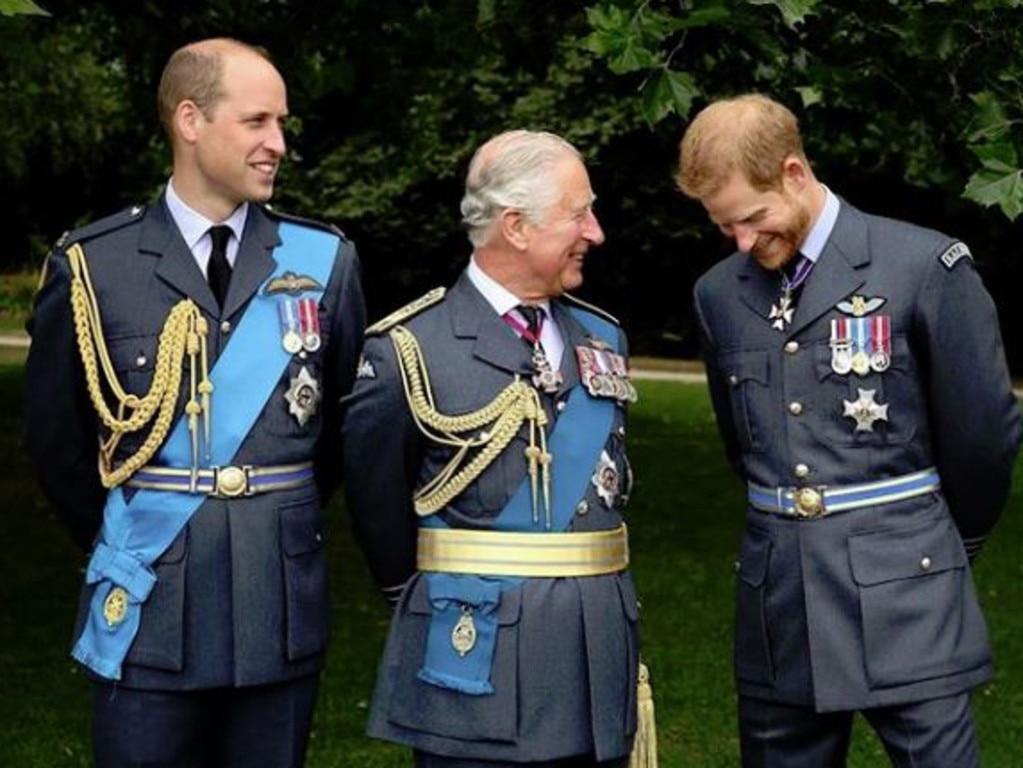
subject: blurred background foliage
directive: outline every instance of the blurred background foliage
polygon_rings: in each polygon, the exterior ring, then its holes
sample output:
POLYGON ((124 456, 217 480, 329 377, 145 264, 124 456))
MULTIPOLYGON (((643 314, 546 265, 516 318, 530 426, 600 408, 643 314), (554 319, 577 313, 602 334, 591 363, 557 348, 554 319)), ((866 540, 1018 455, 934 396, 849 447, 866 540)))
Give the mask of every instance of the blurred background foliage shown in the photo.
POLYGON ((822 181, 859 208, 939 228, 968 242, 1000 309, 1012 367, 1023 370, 1015 294, 1020 281, 1023 131, 1023 0, 562 0, 556 3, 504 0, 182 0, 171 5, 150 0, 99 0, 88 5, 62 0, 0 0, 0 176, 0 204, 6 237, 0 253, 0 273, 37 269, 50 245, 64 230, 157 195, 168 173, 169 157, 156 115, 155 90, 163 62, 178 45, 206 36, 227 35, 267 47, 289 84, 289 157, 274 203, 285 210, 332 221, 356 241, 362 257, 371 316, 378 317, 430 288, 453 280, 470 252, 457 215, 464 171, 472 150, 490 135, 515 126, 562 133, 586 154, 607 243, 589 255, 583 296, 619 316, 631 333, 635 353, 679 357, 696 355, 689 291, 694 278, 729 250, 697 205, 679 195, 673 181, 677 142, 690 115, 713 98, 755 89, 787 102, 801 118, 809 155, 822 181))

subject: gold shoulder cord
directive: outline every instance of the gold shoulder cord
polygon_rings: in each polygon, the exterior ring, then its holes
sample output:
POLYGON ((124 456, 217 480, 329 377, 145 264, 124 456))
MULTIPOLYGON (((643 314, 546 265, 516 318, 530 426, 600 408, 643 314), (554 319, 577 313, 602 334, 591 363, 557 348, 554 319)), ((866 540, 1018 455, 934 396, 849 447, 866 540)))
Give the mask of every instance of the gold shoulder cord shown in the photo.
POLYGON ((148 462, 162 444, 170 429, 180 390, 184 358, 189 358, 191 395, 185 409, 192 438, 192 472, 198 468, 198 415, 203 414, 205 445, 209 445, 210 394, 213 388, 208 376, 207 339, 208 325, 200 311, 191 300, 182 300, 173 307, 161 331, 152 383, 148 392, 142 397, 126 393, 118 382, 102 331, 100 311, 90 278, 84 252, 78 243, 67 250, 72 273, 71 298, 78 347, 85 371, 90 398, 102 421, 112 434, 100 443, 99 470, 103 487, 112 488, 123 482, 148 462), (140 448, 115 469, 113 465, 114 454, 122 436, 145 428, 151 422, 150 432, 140 448), (107 405, 99 373, 102 366, 103 381, 116 402, 116 413, 107 405))
POLYGON ((549 421, 534 387, 517 378, 505 388, 486 406, 473 412, 452 416, 439 413, 435 407, 427 369, 419 345, 413 334, 400 325, 388 332, 396 351, 407 403, 420 431, 433 441, 456 448, 454 456, 438 474, 414 493, 414 508, 419 515, 426 516, 436 512, 464 490, 494 461, 513 439, 524 422, 529 422, 529 445, 525 452, 531 482, 534 523, 538 521, 538 480, 542 482, 546 522, 550 525, 550 464, 553 458, 547 451, 544 428, 549 421), (467 461, 469 450, 480 448, 477 454, 467 461))

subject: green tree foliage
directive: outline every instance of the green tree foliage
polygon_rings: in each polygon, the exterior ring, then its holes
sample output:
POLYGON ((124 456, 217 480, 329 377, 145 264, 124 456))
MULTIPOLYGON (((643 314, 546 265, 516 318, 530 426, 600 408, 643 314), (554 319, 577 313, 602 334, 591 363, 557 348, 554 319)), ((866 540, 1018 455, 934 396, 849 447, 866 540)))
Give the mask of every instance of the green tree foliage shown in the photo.
POLYGON ((289 154, 274 203, 282 209, 331 220, 355 239, 363 260, 371 314, 378 316, 437 284, 451 281, 470 252, 457 213, 464 171, 474 147, 499 130, 520 127, 557 131, 575 143, 586 156, 608 242, 588 255, 584 296, 622 317, 639 353, 695 354, 689 295, 692 280, 730 247, 708 225, 701 209, 676 192, 673 175, 677 142, 689 114, 712 97, 749 90, 766 90, 788 102, 803 117, 808 149, 822 178, 856 205, 939 227, 965 238, 1004 292, 1020 281, 1010 258, 1019 237, 1012 222, 1023 207, 1021 192, 1020 0, 564 0, 550 4, 527 0, 221 0, 99 0, 86 6, 69 0, 45 0, 51 16, 17 15, 0 22, 0 134, 6 151, 0 159, 0 209, 9 220, 0 268, 38 264, 50 243, 69 227, 152 198, 167 177, 168 155, 155 110, 155 88, 164 60, 179 44, 222 34, 267 47, 289 83, 289 154))
POLYGON ((1023 212, 1020 153, 1023 148, 1023 92, 1019 52, 1023 51, 1022 0, 835 0, 684 0, 677 2, 603 0, 587 11, 592 30, 585 43, 617 74, 642 78, 639 108, 647 121, 654 124, 672 113, 686 119, 695 102, 742 90, 763 90, 792 102, 813 119, 808 139, 826 161, 862 168, 903 167, 906 181, 997 208, 1011 220, 1023 212))
POLYGON ((0 16, 33 15, 39 15, 44 16, 49 14, 46 11, 34 3, 30 0, 0 0, 0 16))

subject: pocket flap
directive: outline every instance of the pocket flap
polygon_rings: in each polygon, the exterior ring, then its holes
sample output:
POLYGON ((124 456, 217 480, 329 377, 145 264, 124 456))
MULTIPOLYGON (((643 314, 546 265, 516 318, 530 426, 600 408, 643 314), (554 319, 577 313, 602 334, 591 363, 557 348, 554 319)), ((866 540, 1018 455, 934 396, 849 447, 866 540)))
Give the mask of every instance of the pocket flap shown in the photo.
POLYGON ((743 382, 752 380, 764 385, 768 384, 768 356, 766 352, 744 351, 740 353, 723 354, 721 358, 721 368, 730 385, 735 386, 743 382))
POLYGON ((289 506, 281 506, 280 511, 282 549, 287 556, 297 556, 323 548, 325 541, 325 536, 322 517, 317 506, 306 503, 289 506))
POLYGON ((765 581, 772 543, 770 536, 766 533, 754 528, 750 528, 742 543, 738 564, 738 577, 752 587, 759 587, 765 581))
POLYGON ((849 544, 851 565, 855 581, 862 587, 897 580, 927 576, 932 574, 967 566, 967 560, 962 543, 950 520, 946 519, 920 527, 903 530, 881 530, 850 537, 849 544))

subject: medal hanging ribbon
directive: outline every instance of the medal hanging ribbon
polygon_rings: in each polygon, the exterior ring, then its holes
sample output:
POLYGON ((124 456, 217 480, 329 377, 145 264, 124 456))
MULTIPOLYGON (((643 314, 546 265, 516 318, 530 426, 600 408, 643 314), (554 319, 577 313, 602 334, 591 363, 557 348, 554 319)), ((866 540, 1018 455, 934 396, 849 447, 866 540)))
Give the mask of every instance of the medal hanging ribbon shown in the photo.
POLYGON ((847 375, 852 369, 852 343, 848 320, 844 318, 836 318, 831 320, 831 334, 830 345, 832 349, 832 358, 831 362, 832 368, 838 375, 847 375))
POLYGON ((318 303, 315 298, 299 298, 299 310, 300 330, 303 346, 307 352, 314 352, 320 348, 321 340, 318 313, 318 303))
POLYGON ((280 324, 282 346, 285 351, 292 355, 301 351, 303 345, 301 336, 299 332, 298 306, 295 300, 290 298, 284 298, 278 301, 278 312, 280 324))
POLYGON ((870 356, 870 368, 879 373, 887 370, 891 362, 891 340, 890 315, 877 315, 871 318, 871 332, 872 350, 870 356))
POLYGON ((816 262, 802 255, 791 277, 783 269, 782 274, 782 295, 777 304, 772 305, 768 316, 773 328, 784 332, 786 326, 792 322, 795 309, 793 294, 807 279, 816 262))
POLYGON ((504 322, 516 331, 525 342, 530 345, 532 354, 532 361, 535 372, 532 378, 534 386, 548 394, 556 393, 562 383, 561 372, 553 370, 541 344, 541 337, 545 314, 542 309, 536 308, 536 325, 535 329, 519 320, 516 316, 509 312, 501 316, 504 322))

